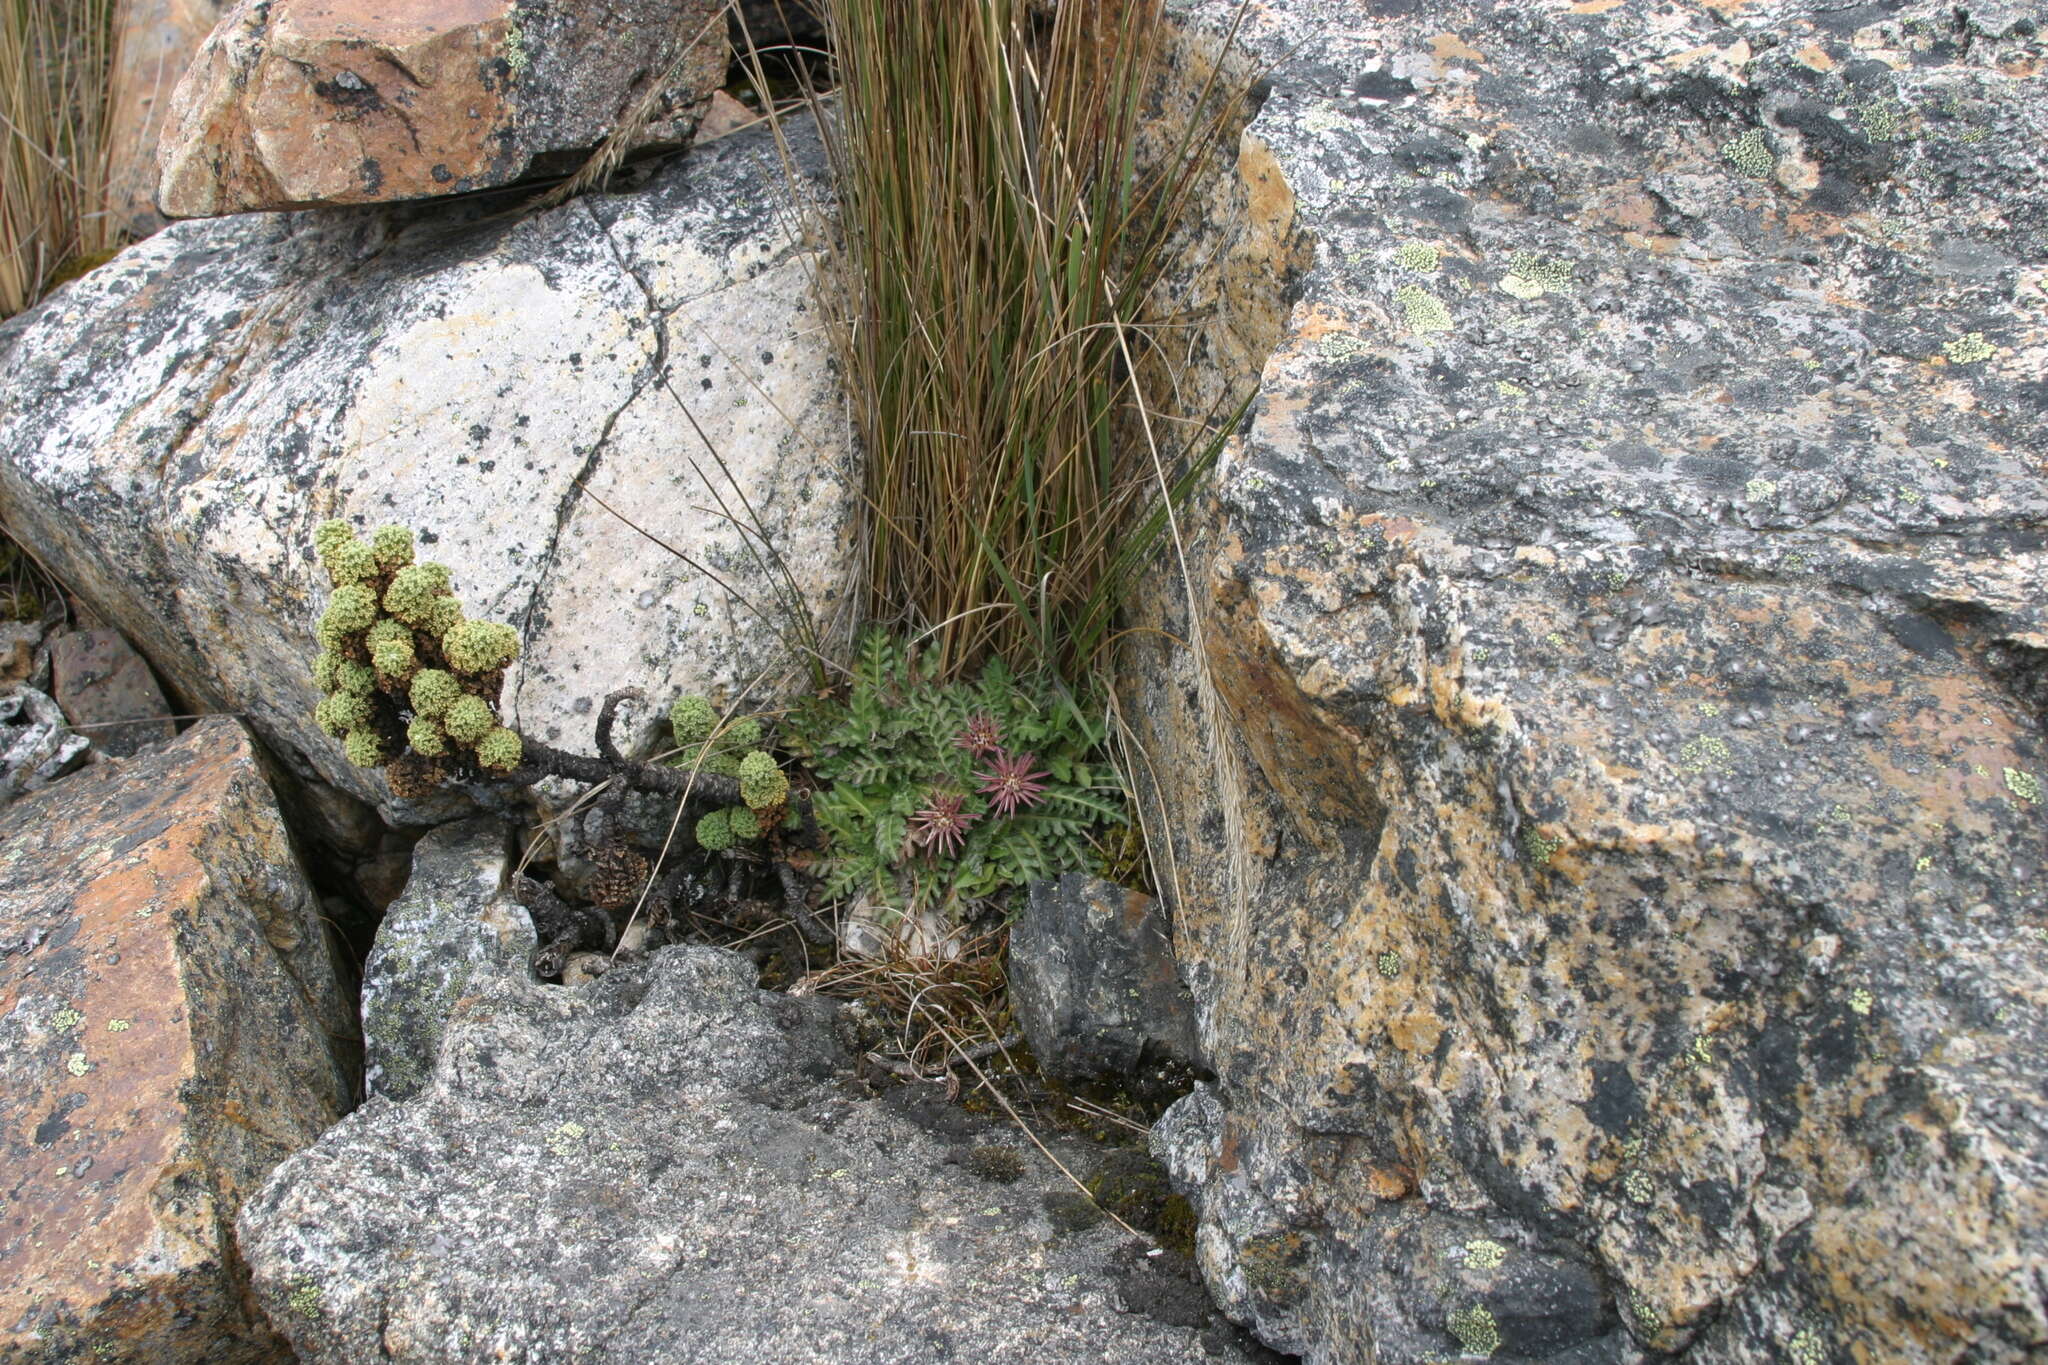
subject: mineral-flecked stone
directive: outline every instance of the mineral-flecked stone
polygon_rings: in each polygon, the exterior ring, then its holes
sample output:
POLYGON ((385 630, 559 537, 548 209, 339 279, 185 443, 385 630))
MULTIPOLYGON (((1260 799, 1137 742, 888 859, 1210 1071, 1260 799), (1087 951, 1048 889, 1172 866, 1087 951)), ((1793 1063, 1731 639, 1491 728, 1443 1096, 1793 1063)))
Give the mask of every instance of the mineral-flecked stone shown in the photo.
MULTIPOLYGON (((352 766, 314 721, 313 628, 330 590, 311 547, 312 528, 329 517, 414 528, 423 558, 447 563, 466 611, 517 627, 522 646, 502 693, 511 722, 546 742, 587 750, 599 699, 618 687, 642 686, 656 705, 625 719, 653 734, 666 701, 683 692, 725 696, 763 678, 756 704, 769 704, 791 656, 782 638, 799 610, 827 625, 846 600, 856 479, 802 246, 793 237, 774 138, 757 128, 668 163, 640 188, 517 219, 472 201, 178 223, 0 328, 0 507, 12 531, 140 648, 187 701, 244 715, 282 758, 399 815, 380 777, 352 766), (790 574, 770 570, 768 546, 790 574)), ((797 166, 817 170, 817 142, 789 124, 797 166)))
MULTIPOLYGON (((968 1148, 945 1139, 849 1084, 825 1004, 755 990, 753 967, 726 950, 671 946, 571 990, 500 975, 486 979, 452 1017, 430 1086, 406 1104, 374 1098, 274 1175, 242 1212, 240 1228, 258 1298, 308 1365, 467 1361, 652 1365, 749 1360, 867 1363, 955 1360, 999 1362, 1246 1360, 1234 1342, 1210 1333, 1206 1352, 1193 1329, 1115 1310, 1103 1266, 1123 1236, 1103 1219, 1088 1230, 1063 1233, 1044 1212, 1044 1196, 1070 1185, 1017 1134, 986 1133, 1014 1154, 1012 1184, 990 1183, 968 1148)), ((939 1100, 935 1106, 956 1121, 980 1122, 939 1100)))
POLYGON ((568 0, 435 0, 397 5, 374 0, 239 0, 202 44, 177 89, 160 151, 159 205, 171 217, 427 198, 508 184, 535 172, 567 171, 644 106, 648 115, 634 145, 686 143, 712 91, 723 85, 728 41, 723 0, 618 0, 599 6, 568 0))
POLYGON ((0 1163, 7 1172, 7 1200, 0 1208, 0 1355, 37 1365, 103 1359, 208 1364, 276 1360, 280 1346, 248 1298, 231 1228, 238 1207, 283 1157, 309 1143, 345 1111, 352 1095, 351 1017, 339 990, 315 898, 304 878, 246 732, 233 720, 209 719, 166 746, 118 764, 99 764, 0 813, 0 1163))
MULTIPOLYGON (((1218 1085, 1185 1177, 1203 1205, 1199 1255, 1217 1295, 1275 1345, 1320 1360, 1416 1360, 1478 1349, 1521 1359, 1614 1321, 1637 1347, 1719 1360, 2015 1360, 2048 1351, 2048 1063, 2035 1042, 2047 1031, 2048 469, 2042 465, 2048 208, 2038 6, 1764 0, 1696 5, 1265 2, 1247 12, 1239 72, 1278 62, 1215 196, 1186 292, 1216 307, 1211 382, 1260 392, 1206 503, 1187 517, 1189 584, 1162 575, 1150 621, 1202 651, 1134 657, 1127 697, 1143 723, 1183 894, 1173 920, 1218 1085), (1475 1222, 1493 1243, 1586 1267, 1607 1302, 1531 1334, 1460 1267, 1394 1271, 1386 1247, 1435 1256, 1434 1218, 1475 1222)), ((1215 39, 1191 44, 1186 70, 1199 80, 1215 39)))

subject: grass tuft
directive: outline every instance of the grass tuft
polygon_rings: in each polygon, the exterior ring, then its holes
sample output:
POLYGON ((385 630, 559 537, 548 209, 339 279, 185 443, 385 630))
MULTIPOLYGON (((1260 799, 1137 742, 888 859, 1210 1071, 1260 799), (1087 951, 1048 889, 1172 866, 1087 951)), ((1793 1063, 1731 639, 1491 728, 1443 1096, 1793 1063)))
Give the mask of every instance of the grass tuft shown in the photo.
POLYGON ((115 65, 114 0, 0 0, 0 320, 31 306, 53 285, 105 259, 121 242, 121 231, 107 204, 111 132, 110 89, 115 65))
POLYGON ((1162 463, 1131 428, 1134 408, 1168 413, 1172 371, 1145 310, 1215 133, 1230 120, 1245 92, 1212 89, 1176 146, 1150 147, 1145 108, 1160 79, 1165 28, 1159 0, 1066 0, 1054 9, 1024 0, 826 0, 835 97, 817 105, 840 206, 831 286, 841 318, 835 333, 866 455, 868 618, 927 633, 942 676, 959 677, 990 656, 1078 683, 1098 667, 1125 589, 1165 529, 1163 510, 1199 472, 1200 459, 1180 450, 1162 463))

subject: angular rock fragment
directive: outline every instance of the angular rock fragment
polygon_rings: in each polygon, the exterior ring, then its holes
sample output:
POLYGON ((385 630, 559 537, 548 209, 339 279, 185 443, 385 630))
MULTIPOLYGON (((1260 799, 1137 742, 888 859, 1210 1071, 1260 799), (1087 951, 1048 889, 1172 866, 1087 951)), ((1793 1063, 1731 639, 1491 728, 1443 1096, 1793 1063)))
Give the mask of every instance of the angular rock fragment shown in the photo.
POLYGON ((317 909, 246 734, 233 720, 210 719, 163 747, 118 765, 98 765, 0 812, 0 1158, 8 1174, 8 1201, 0 1207, 0 1355, 31 1362, 117 1359, 193 1365, 274 1360, 279 1345, 248 1297, 231 1227, 238 1207, 283 1156, 309 1143, 344 1112, 352 1099, 351 1017, 339 991, 317 909))
MULTIPOLYGON (((1150 896, 1080 873, 1069 873, 1058 879, 1035 882, 1010 934, 1007 976, 1012 1007, 1039 1066, 1047 1076, 1070 1083, 1110 1076, 1140 1088, 1158 1087, 1162 1066, 1183 1075, 1198 1062, 1192 1001, 1175 971, 1170 925, 1150 896)), ((1186 1089, 1183 1080, 1166 1086, 1171 1094, 1186 1089)))
POLYGON ((102 752, 123 757, 175 735, 176 728, 161 689, 145 661, 116 630, 96 629, 69 632, 56 638, 50 646, 53 676, 53 697, 68 721, 102 752))
POLYGON ((401 5, 365 0, 240 0, 201 46, 176 93, 160 152, 159 205, 172 217, 427 198, 508 184, 534 173, 567 171, 616 129, 646 111, 635 146, 686 143, 711 92, 723 85, 727 49, 724 6, 719 0, 627 0, 598 7, 565 0, 443 0, 401 5))
POLYGON ((501 821, 480 818, 437 828, 414 846, 411 877, 385 914, 364 967, 362 995, 366 1093, 400 1101, 415 1097, 431 1078, 448 1018, 460 1000, 478 990, 484 978, 507 973, 524 980, 536 937, 529 916, 504 891, 509 865, 507 832, 501 821))

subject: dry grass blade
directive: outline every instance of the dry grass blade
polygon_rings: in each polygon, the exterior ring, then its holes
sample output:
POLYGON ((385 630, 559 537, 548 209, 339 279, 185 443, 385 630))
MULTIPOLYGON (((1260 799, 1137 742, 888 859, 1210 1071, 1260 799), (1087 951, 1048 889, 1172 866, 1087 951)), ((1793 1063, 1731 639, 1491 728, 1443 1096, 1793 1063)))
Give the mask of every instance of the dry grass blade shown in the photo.
POLYGON ((902 1031, 892 1051, 924 1077, 944 1074, 950 1059, 963 1050, 979 1055, 981 1047, 1004 1044, 1008 1012, 1001 961, 1002 933, 963 944, 957 956, 921 956, 898 950, 887 956, 872 958, 847 957, 832 966, 807 974, 795 991, 868 1002, 885 1017, 899 1022, 902 1031))

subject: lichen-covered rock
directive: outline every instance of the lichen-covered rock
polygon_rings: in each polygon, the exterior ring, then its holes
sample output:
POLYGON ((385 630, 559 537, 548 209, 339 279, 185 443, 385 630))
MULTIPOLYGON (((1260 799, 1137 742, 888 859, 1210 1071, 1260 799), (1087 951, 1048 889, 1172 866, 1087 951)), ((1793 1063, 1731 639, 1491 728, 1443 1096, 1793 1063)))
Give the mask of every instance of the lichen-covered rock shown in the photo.
MULTIPOLYGON (((638 189, 516 219, 470 202, 175 224, 0 330, 0 510, 15 533, 140 648, 193 707, 241 713, 284 759, 400 816, 381 776, 352 767, 314 720, 313 628, 329 593, 310 538, 326 517, 415 528, 422 558, 446 562, 467 612, 520 630, 500 709, 519 728, 564 747, 587 747, 598 701, 613 688, 640 685, 658 704, 682 692, 720 695, 785 674, 791 609, 829 618, 846 599, 855 478, 802 249, 792 238, 773 138, 755 129, 666 164, 638 189), (780 556, 789 577, 769 571, 764 545, 780 556)), ((798 166, 817 169, 817 142, 792 128, 798 166)))
POLYGON ((524 979, 536 936, 529 915, 504 892, 510 862, 507 830, 501 821, 481 818, 435 828, 413 847, 410 878, 381 921, 363 970, 362 999, 366 1093, 401 1100, 413 1098, 430 1081, 448 1017, 459 1001, 476 990, 483 978, 508 972, 524 979))
MULTIPOLYGON (((1190 585, 1163 576, 1150 622, 1200 646, 1209 682, 1170 652, 1134 656, 1127 694, 1146 732, 1183 892, 1174 927, 1218 1089, 1177 1118, 1203 1215, 1198 1251, 1213 1290, 1271 1343, 1318 1360, 1416 1360, 1479 1348, 1481 1307, 1498 1323, 1497 1359, 1540 1356, 1563 1339, 1518 1329, 1432 1228, 1451 1218, 1608 1296, 1573 1338, 1617 1321, 1635 1347, 1718 1360, 2021 1360, 2048 1350, 2048 1059, 2047 813, 2048 475, 2040 454, 2048 349, 2045 45, 2033 7, 1763 0, 1714 5, 1267 2, 1248 11, 1238 70, 1281 59, 1206 223, 1209 270, 1178 285, 1220 307, 1212 382, 1259 383, 1258 402, 1189 528, 1190 585)), ((1209 37, 1183 54, 1196 78, 1219 47, 1209 37)))
POLYGON ((374 0, 239 0, 200 45, 175 93, 160 150, 159 205, 172 217, 427 198, 504 185, 536 173, 567 171, 651 99, 650 114, 634 145, 685 143, 724 76, 728 51, 724 0, 616 0, 599 7, 570 0, 419 0, 398 6, 374 0))
POLYGON ((7 1200, 0 1208, 0 1356, 37 1365, 100 1359, 213 1365, 274 1360, 282 1348, 250 1301, 231 1229, 238 1207, 285 1155, 308 1144, 345 1111, 352 1096, 351 1023, 318 912, 247 733, 231 719, 211 719, 164 747, 118 764, 100 764, 0 812, 0 1164, 7 1171, 7 1200))
MULTIPOLYGON (((289 1163, 244 1208, 240 1226, 257 1296, 305 1362, 727 1362, 737 1360, 891 1362, 930 1360, 1180 1362, 1203 1356, 1195 1330, 1113 1310, 1099 1270, 1118 1240, 1106 1224, 1062 1234, 1045 1210, 1062 1179, 1021 1140, 989 1135, 978 1159, 836 1077, 831 1011, 823 1003, 758 992, 745 960, 719 949, 670 947, 574 990, 493 976, 455 1014, 431 1086, 408 1104, 374 1099, 289 1163), (998 1142, 1010 1160, 993 1161, 985 1144, 998 1142)), ((1210 1337, 1221 1360, 1246 1359, 1229 1340, 1210 1337)))
POLYGON ((1198 1063, 1193 1005, 1175 970, 1169 922, 1151 896, 1077 872, 1034 882, 1010 933, 1006 973, 1012 1009, 1042 1072, 1069 1083, 1111 1076, 1142 1090, 1163 1090, 1166 1098, 1186 1088, 1188 1070, 1198 1063))

